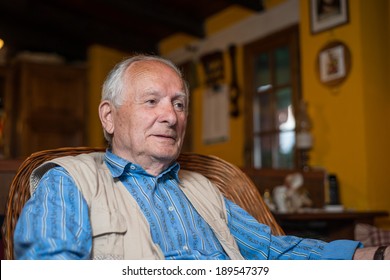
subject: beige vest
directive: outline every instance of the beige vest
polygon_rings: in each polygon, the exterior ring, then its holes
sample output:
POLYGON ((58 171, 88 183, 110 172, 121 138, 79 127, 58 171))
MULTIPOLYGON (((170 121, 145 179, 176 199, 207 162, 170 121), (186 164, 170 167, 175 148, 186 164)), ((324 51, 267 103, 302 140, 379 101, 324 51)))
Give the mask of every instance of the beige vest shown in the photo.
MULTIPOLYGON (((90 209, 90 217, 93 239, 92 259, 165 259, 159 246, 153 242, 148 223, 137 203, 122 183, 118 180, 113 178, 104 161, 104 153, 92 153, 90 154, 82 154, 75 157, 70 156, 55 159, 42 165, 33 171, 30 181, 31 194, 46 171, 57 165, 64 167, 70 174, 83 195, 90 209)), ((210 226, 227 254, 232 259, 243 259, 239 251, 237 244, 228 227, 225 205, 222 195, 208 179, 198 173, 181 170, 179 174, 181 188, 193 206, 210 226)))

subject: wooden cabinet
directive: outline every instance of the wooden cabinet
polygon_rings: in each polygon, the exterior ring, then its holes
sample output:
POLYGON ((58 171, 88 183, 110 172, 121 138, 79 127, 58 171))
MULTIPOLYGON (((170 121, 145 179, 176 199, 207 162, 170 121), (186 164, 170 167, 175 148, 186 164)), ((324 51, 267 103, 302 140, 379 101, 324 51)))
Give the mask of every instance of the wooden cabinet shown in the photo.
POLYGON ((6 109, 10 126, 10 157, 17 158, 27 156, 36 151, 66 146, 80 146, 85 144, 86 104, 87 85, 85 68, 60 64, 41 64, 29 62, 19 62, 12 67, 12 92, 9 96, 8 105, 6 109))

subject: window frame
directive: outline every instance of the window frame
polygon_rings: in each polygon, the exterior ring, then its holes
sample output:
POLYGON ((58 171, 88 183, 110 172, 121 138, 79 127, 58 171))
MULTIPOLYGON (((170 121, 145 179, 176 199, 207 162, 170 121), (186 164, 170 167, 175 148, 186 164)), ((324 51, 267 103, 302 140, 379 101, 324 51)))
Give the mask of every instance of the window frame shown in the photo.
MULTIPOLYGON (((246 168, 254 168, 254 140, 255 134, 253 128, 253 100, 255 96, 253 90, 255 81, 254 72, 254 62, 256 57, 263 52, 275 50, 282 46, 288 46, 290 53, 290 70, 291 78, 292 102, 293 109, 297 108, 299 101, 302 97, 300 87, 300 68, 299 37, 299 25, 294 25, 287 28, 247 44, 244 47, 244 78, 245 110, 245 147, 244 162, 246 168)), ((294 161, 292 169, 298 168, 301 155, 294 146, 294 161)), ((278 135, 280 130, 276 129, 276 128, 268 132, 269 135, 278 135)), ((270 71, 275 73, 275 62, 270 62, 270 71)), ((272 112, 275 112, 275 108, 272 108, 272 112)), ((295 127, 295 134, 297 131, 297 127, 295 127)), ((287 169, 283 167, 278 167, 282 169, 287 169)), ((294 113, 295 119, 297 115, 294 113)), ((274 92, 277 92, 274 87, 274 92)))

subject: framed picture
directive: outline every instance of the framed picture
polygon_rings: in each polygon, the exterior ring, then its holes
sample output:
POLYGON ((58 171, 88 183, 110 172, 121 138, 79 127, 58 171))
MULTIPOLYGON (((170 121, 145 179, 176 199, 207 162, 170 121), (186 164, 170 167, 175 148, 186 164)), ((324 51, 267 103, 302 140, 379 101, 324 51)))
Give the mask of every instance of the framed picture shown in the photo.
POLYGON ((334 86, 339 84, 343 82, 349 74, 351 66, 351 59, 350 52, 347 46, 343 43, 339 41, 335 41, 324 46, 320 51, 318 55, 318 69, 320 81, 324 84, 330 86, 334 86))
POLYGON ((311 27, 311 31, 313 34, 342 25, 348 23, 349 19, 348 12, 348 0, 310 0, 311 27))

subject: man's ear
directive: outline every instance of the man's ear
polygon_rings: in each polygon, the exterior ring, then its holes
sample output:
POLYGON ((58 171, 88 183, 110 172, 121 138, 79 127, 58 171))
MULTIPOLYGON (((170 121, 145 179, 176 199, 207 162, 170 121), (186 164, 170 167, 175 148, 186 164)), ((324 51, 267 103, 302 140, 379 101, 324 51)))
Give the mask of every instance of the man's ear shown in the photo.
POLYGON ((114 130, 114 118, 113 113, 114 115, 114 110, 113 106, 109 101, 105 100, 101 102, 99 106, 99 116, 103 127, 106 132, 110 134, 113 134, 114 130))

